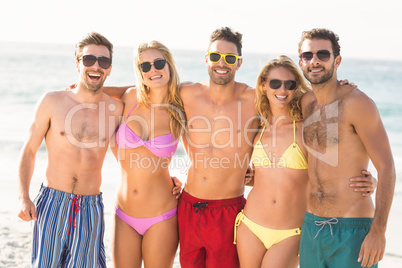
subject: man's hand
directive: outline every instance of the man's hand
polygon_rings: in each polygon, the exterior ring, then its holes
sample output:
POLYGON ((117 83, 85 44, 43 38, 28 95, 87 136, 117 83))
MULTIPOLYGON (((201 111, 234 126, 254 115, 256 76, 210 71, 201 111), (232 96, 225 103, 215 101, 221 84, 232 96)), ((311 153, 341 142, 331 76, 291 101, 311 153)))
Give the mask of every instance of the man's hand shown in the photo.
POLYGON ((371 176, 373 175, 368 171, 364 170, 362 170, 362 174, 365 176, 362 176, 350 178, 350 187, 356 192, 361 192, 362 197, 363 196, 371 196, 374 192, 377 187, 377 179, 371 176))
POLYGON ((29 221, 33 220, 35 221, 37 220, 36 209, 34 203, 29 199, 25 199, 21 201, 21 209, 18 215, 18 217, 25 221, 29 221))
POLYGON ((182 186, 182 182, 176 177, 171 177, 171 178, 173 182, 174 186, 172 190, 172 194, 176 196, 176 199, 180 199, 179 198, 181 194, 182 186))
POLYGON ((71 90, 77 87, 77 84, 72 84, 65 89, 66 90, 71 90))
POLYGON ((245 185, 252 186, 253 186, 254 182, 254 175, 255 171, 254 168, 250 167, 248 167, 248 168, 245 175, 245 179, 244 181, 245 185))
POLYGON ((359 87, 352 82, 350 84, 349 81, 346 79, 343 80, 341 80, 339 81, 340 85, 349 85, 356 89, 359 87))
POLYGON ((375 264, 382 260, 384 255, 386 242, 385 233, 380 231, 370 230, 370 231, 365 238, 362 244, 358 259, 358 262, 361 262, 361 267, 370 267, 375 264))

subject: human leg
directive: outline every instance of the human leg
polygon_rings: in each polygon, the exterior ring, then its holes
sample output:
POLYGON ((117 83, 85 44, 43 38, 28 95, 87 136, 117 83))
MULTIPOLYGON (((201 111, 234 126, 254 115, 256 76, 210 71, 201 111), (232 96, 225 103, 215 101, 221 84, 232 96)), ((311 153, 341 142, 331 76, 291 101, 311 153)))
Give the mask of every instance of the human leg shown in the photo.
POLYGON ((104 229, 103 206, 101 194, 93 196, 79 196, 63 192, 42 186, 37 199, 35 200, 38 214, 38 221, 33 225, 34 233, 34 240, 32 262, 32 267, 67 267, 73 263, 78 266, 83 267, 106 267, 105 254, 103 242, 104 229))
MULTIPOLYGON (((372 222, 372 218, 327 218, 319 217, 309 213, 306 213, 304 218, 303 229, 300 246, 300 268, 316 266, 317 267, 361 267, 361 263, 357 262, 358 256, 362 242, 369 231, 372 222)), ((378 267, 376 265, 371 267, 378 267)))
POLYGON ((196 213, 192 205, 193 205, 191 198, 189 194, 183 190, 182 194, 179 200, 178 207, 178 219, 180 246, 180 264, 182 268, 190 268, 205 267, 206 256, 206 252, 204 247, 202 246, 200 238, 201 236, 200 227, 199 223, 195 217, 196 213))
POLYGON ((299 264, 300 268, 307 268, 311 267, 324 268, 326 267, 324 253, 321 247, 321 243, 320 239, 315 239, 315 234, 316 236, 317 231, 315 223, 314 218, 310 216, 310 213, 306 212, 304 217, 304 221, 302 227, 302 232, 300 240, 300 249, 299 264))
POLYGON ((262 261, 265 254, 267 250, 262 243, 244 223, 240 222, 237 227, 237 240, 236 245, 239 259, 240 263, 240 267, 261 267, 262 261))
MULTIPOLYGON (((325 246, 329 249, 328 266, 329 268, 346 267, 356 268, 361 267, 361 262, 357 262, 358 257, 360 250, 362 244, 371 227, 372 219, 370 218, 338 218, 338 223, 334 226, 332 239, 330 244, 325 246)), ((378 264, 369 267, 374 268, 378 267, 378 264)), ((320 234, 317 236, 321 236, 321 232, 320 234)))
MULTIPOLYGON (((58 202, 58 195, 49 188, 42 185, 38 194, 34 201, 36 207, 37 217, 37 221, 34 221, 32 225, 32 232, 33 236, 32 243, 31 267, 52 267, 58 264, 62 254, 62 251, 67 239, 67 233, 62 231, 67 229, 68 219, 65 212, 64 213, 59 209, 66 206, 58 202), (58 206, 52 205, 57 202, 58 206)), ((63 203, 68 202, 63 199, 63 203)))
POLYGON ((168 219, 157 223, 150 227, 143 237, 142 250, 145 267, 150 268, 168 268, 173 266, 174 259, 177 251, 178 241, 178 235, 177 214, 168 219))
POLYGON ((299 260, 298 253, 299 255, 300 236, 299 235, 295 236, 291 236, 275 244, 268 250, 264 256, 261 267, 264 268, 274 267, 281 268, 290 268, 292 267, 297 268, 299 264, 299 260))
POLYGON ((245 200, 242 195, 239 197, 230 199, 201 201, 199 202, 208 202, 208 205, 203 208, 199 211, 198 221, 200 226, 202 236, 202 245, 205 247, 207 256, 206 261, 206 267, 240 267, 236 247, 233 242, 234 240, 234 224, 237 214, 244 208, 245 200))
MULTIPOLYGON (((260 267, 262 262, 271 267, 271 261, 274 267, 286 267, 294 263, 297 267, 300 236, 301 231, 300 228, 286 229, 274 229, 268 228, 254 222, 244 215, 243 210, 236 216, 235 229, 235 243, 236 241, 236 226, 241 235, 248 234, 247 239, 241 239, 237 245, 239 249, 243 251, 239 256, 242 266, 252 267, 256 266, 260 267), (272 257, 270 257, 278 244, 284 247, 280 254, 284 259, 280 258, 276 260, 272 257), (296 256, 296 258, 292 258, 292 256, 296 256), (241 261, 246 258, 248 260, 241 261), (290 238, 295 238, 295 240, 290 238)), ((273 254, 276 258, 279 254, 273 254)))
POLYGON ((70 195, 69 200, 73 202, 69 209, 74 210, 71 215, 75 218, 70 218, 70 237, 68 246, 70 253, 67 257, 64 267, 106 267, 106 262, 105 251, 103 241, 105 224, 104 221, 104 209, 102 195, 89 196, 78 196, 70 195))
POLYGON ((142 236, 139 234, 130 226, 119 217, 115 213, 114 218, 114 223, 112 241, 112 255, 113 263, 114 267, 118 268, 125 267, 135 268, 136 267, 140 268, 142 263, 142 251, 141 247, 142 243, 142 236))

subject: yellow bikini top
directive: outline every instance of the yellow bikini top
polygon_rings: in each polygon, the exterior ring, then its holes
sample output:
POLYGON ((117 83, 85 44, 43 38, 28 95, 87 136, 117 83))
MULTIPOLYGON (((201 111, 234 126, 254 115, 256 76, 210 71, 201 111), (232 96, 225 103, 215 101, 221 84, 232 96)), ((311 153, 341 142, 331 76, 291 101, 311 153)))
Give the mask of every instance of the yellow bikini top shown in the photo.
POLYGON ((254 146, 254 149, 252 155, 252 161, 255 167, 264 167, 274 165, 294 169, 307 169, 308 165, 306 160, 299 146, 296 141, 296 128, 295 121, 293 121, 294 135, 294 141, 286 150, 283 154, 278 163, 272 163, 268 157, 261 142, 261 138, 264 132, 265 128, 264 127, 258 140, 254 146))

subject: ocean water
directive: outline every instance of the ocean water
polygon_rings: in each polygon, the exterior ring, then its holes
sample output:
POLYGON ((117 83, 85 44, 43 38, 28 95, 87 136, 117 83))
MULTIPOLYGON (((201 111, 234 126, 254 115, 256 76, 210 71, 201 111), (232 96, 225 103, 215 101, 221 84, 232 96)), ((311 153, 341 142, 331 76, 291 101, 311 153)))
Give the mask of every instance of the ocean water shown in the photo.
MULTIPOLYGON (((32 119, 35 104, 39 97, 46 92, 63 89, 77 81, 78 75, 75 67, 74 50, 74 45, 62 45, 15 43, 0 43, 0 148, 0 180, 17 180, 18 155, 27 135, 29 125, 32 119)), ((402 62, 390 61, 344 59, 338 71, 338 77, 356 83, 360 89, 373 99, 377 105, 389 137, 397 169, 397 181, 396 194, 402 196, 402 62)), ((204 51, 173 51, 178 67, 181 81, 203 81, 207 79, 208 75, 204 59, 204 51)), ((135 84, 135 79, 133 65, 133 48, 125 47, 116 47, 115 49, 111 76, 107 79, 105 84, 119 86, 135 84)), ((260 69, 267 61, 277 56, 269 53, 254 54, 244 53, 243 58, 243 64, 236 75, 236 80, 254 86, 260 69)), ((110 182, 115 182, 116 175, 112 172, 118 172, 112 156, 108 154, 105 164, 106 174, 103 179, 110 182)), ((38 153, 38 161, 46 161, 45 149, 43 145, 38 153)), ((179 170, 172 173, 183 178, 185 170, 179 170)), ((44 170, 35 172, 37 178, 43 178, 44 170)), ((179 158, 186 153, 181 148, 177 154, 179 158)), ((376 174, 375 169, 371 166, 369 170, 376 174)), ((293 59, 298 60, 295 56, 290 55, 293 59)))

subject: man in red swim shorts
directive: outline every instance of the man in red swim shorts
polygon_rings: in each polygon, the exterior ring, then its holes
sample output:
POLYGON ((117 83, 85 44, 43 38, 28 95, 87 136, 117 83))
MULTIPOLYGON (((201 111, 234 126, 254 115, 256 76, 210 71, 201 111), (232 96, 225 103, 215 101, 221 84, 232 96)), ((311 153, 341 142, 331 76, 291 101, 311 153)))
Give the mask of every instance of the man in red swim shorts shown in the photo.
POLYGON ((206 83, 200 83, 186 84, 181 87, 181 95, 188 120, 189 133, 183 140, 188 155, 192 163, 188 172, 187 182, 184 188, 178 207, 178 214, 180 245, 180 262, 182 267, 240 267, 235 246, 233 242, 234 236, 234 224, 236 216, 245 205, 244 192, 244 179, 248 166, 252 149, 252 142, 258 125, 254 103, 255 95, 255 90, 245 84, 235 82, 234 77, 242 62, 241 54, 242 42, 242 35, 226 27, 215 30, 211 36, 208 51, 205 57, 210 78, 206 83))

